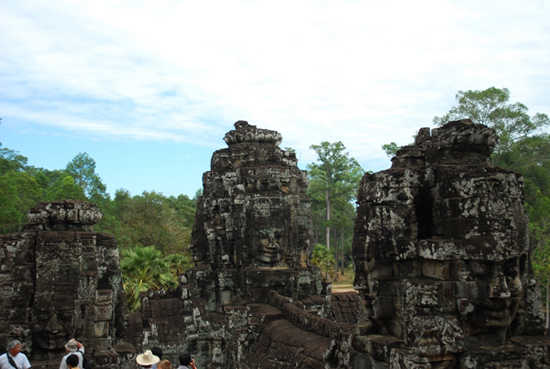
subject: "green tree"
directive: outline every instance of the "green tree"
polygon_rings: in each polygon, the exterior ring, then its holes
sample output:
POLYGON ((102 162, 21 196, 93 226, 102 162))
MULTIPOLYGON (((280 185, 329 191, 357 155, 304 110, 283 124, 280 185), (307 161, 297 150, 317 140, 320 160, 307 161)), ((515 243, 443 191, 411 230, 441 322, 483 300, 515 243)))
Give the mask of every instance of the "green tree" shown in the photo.
POLYGON ((26 172, 33 176, 39 185, 42 190, 43 196, 43 201, 47 201, 60 200, 54 197, 56 190, 56 186, 61 182, 64 177, 69 175, 63 170, 55 170, 51 171, 46 169, 33 167, 26 167, 26 172))
POLYGON ((83 189, 86 196, 91 202, 99 203, 109 196, 106 192, 106 187, 102 182, 100 177, 95 173, 96 165, 96 161, 86 153, 79 153, 66 165, 66 172, 74 178, 75 183, 83 189))
POLYGON ((53 184, 48 197, 48 201, 60 201, 69 199, 76 200, 87 200, 82 187, 78 186, 75 182, 74 178, 70 175, 66 175, 65 177, 60 178, 53 184))
POLYGON ((194 211, 191 205, 192 201, 186 202, 185 198, 167 198, 160 193, 143 191, 142 195, 131 197, 127 190, 117 190, 112 206, 112 213, 116 220, 113 224, 117 226, 110 231, 116 236, 121 248, 136 246, 156 245, 163 255, 182 253, 187 249, 189 244, 194 211))
POLYGON ((22 226, 27 220, 27 214, 30 208, 40 201, 42 192, 38 183, 32 176, 25 172, 12 170, 7 172, 0 176, 0 233, 16 232, 20 230, 22 226))
POLYGON ((27 166, 28 158, 19 154, 19 152, 5 148, 3 148, 0 142, 0 175, 1 175, 9 171, 24 171, 27 166))
POLYGON ((356 197, 359 182, 364 173, 363 169, 354 158, 350 157, 348 153, 344 151, 345 147, 342 142, 330 143, 325 141, 318 145, 312 145, 309 147, 317 153, 319 164, 312 163, 308 165, 310 180, 310 185, 308 191, 312 197, 324 196, 325 212, 325 227, 326 245, 330 250, 330 234, 332 210, 331 205, 333 200, 340 198, 346 201, 350 201, 356 197))
POLYGON ((186 195, 181 194, 176 197, 172 196, 166 199, 167 204, 176 211, 177 217, 181 222, 191 229, 194 222, 195 215, 197 204, 197 199, 191 199, 186 195))
POLYGON ((391 142, 390 144, 386 144, 382 146, 383 151, 391 158, 395 156, 400 148, 395 142, 391 142))
POLYGON ((178 284, 178 278, 171 272, 169 264, 162 258, 160 251, 156 250, 154 246, 147 247, 134 247, 122 250, 121 253, 122 258, 120 263, 123 280, 123 286, 127 295, 129 307, 131 311, 135 311, 141 306, 140 295, 141 292, 145 292, 152 289, 155 290, 166 288, 175 288, 178 284))
POLYGON ((335 260, 334 256, 330 250, 326 246, 322 244, 316 244, 313 251, 312 256, 311 263, 318 266, 325 275, 325 280, 330 280, 334 275, 334 270, 335 260))
POLYGON ((452 107, 448 113, 440 117, 434 117, 434 125, 442 126, 449 121, 464 119, 469 119, 474 122, 486 125, 495 130, 499 138, 492 157, 492 164, 505 167, 516 166, 513 162, 525 160, 525 155, 518 155, 528 147, 527 156, 532 160, 535 151, 540 155, 543 150, 545 155, 544 161, 548 159, 549 152, 548 135, 542 134, 541 129, 550 125, 550 119, 546 114, 538 113, 531 117, 528 113, 528 109, 523 103, 509 103, 510 93, 507 88, 500 89, 493 87, 484 90, 477 90, 459 91, 456 96, 458 104, 452 107), (542 139, 533 141, 536 136, 542 139), (510 156, 516 157, 510 161, 510 156), (513 151, 517 155, 510 155, 513 151))
POLYGON ((167 264, 172 274, 177 278, 188 269, 192 267, 193 265, 192 257, 187 253, 183 254, 171 254, 164 257, 164 260, 167 264))
POLYGON ((348 201, 344 201, 341 199, 337 199, 332 207, 334 211, 333 218, 335 262, 336 281, 338 278, 338 268, 340 268, 340 274, 344 276, 346 259, 350 260, 351 246, 353 236, 355 215, 356 208, 348 201))

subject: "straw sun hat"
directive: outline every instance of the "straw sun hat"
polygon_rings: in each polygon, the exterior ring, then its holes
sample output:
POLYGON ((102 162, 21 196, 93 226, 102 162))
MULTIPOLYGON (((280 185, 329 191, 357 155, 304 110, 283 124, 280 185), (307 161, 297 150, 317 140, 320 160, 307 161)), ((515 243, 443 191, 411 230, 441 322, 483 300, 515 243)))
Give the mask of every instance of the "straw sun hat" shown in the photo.
POLYGON ((151 350, 148 350, 144 352, 144 353, 137 356, 136 361, 139 365, 146 366, 152 365, 158 363, 160 360, 158 356, 152 354, 151 350))

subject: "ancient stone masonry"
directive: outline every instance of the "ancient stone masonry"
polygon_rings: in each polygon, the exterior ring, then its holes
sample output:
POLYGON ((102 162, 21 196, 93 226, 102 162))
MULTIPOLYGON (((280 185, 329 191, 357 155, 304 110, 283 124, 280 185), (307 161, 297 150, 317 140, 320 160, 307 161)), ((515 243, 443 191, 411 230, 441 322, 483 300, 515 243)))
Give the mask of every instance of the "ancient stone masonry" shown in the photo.
POLYGON ((244 121, 240 121, 235 124, 236 129, 227 133, 224 139, 229 147, 215 152, 211 162, 211 170, 203 175, 203 194, 199 201, 193 235, 192 246, 196 262, 200 265, 208 265, 212 270, 225 269, 239 269, 251 267, 290 268, 307 266, 310 249, 311 222, 310 205, 306 195, 308 182, 307 173, 297 168, 297 159, 293 153, 281 150, 278 146, 283 139, 278 132, 264 129, 258 129, 244 121))
POLYGON ((197 280, 213 281, 210 292, 216 296, 204 299, 215 301, 217 308, 245 300, 266 301, 268 289, 273 289, 287 296, 298 298, 321 293, 321 280, 317 277, 318 269, 309 267, 309 260, 312 249, 311 240, 311 215, 309 199, 306 194, 308 182, 307 173, 297 168, 297 159, 293 153, 282 150, 278 147, 282 140, 281 135, 275 131, 260 129, 243 121, 235 123, 235 129, 227 133, 224 139, 229 148, 218 150, 213 154, 210 171, 203 175, 203 194, 199 199, 191 245, 197 266, 197 280), (215 278, 201 278, 202 273, 211 273, 215 278))
POLYGON ((549 339, 541 336, 543 324, 540 299, 531 268, 527 218, 523 203, 523 182, 519 175, 506 170, 490 166, 487 162, 497 140, 494 131, 485 126, 465 120, 453 122, 433 130, 421 129, 413 145, 404 147, 396 155, 391 169, 373 174, 365 174, 360 185, 353 248, 356 275, 354 283, 365 310, 364 322, 357 326, 357 334, 342 340, 333 347, 334 357, 339 358, 338 365, 360 368, 550 368, 549 339))
POLYGON ((118 368, 124 356, 114 351, 119 339, 124 333, 126 310, 126 303, 122 289, 118 250, 113 236, 93 232, 93 225, 100 220, 102 215, 97 206, 86 202, 72 201, 39 203, 29 212, 29 223, 19 232, 0 236, 0 341, 4 344, 13 339, 18 339, 24 343, 24 349, 29 355, 33 368, 59 368, 60 359, 65 353, 64 344, 71 338, 76 338, 85 344, 87 356, 94 361, 94 368, 118 368))
POLYGON ((436 129, 421 128, 414 144, 400 149, 390 169, 364 176, 360 184, 352 252, 355 266, 355 292, 332 294, 330 284, 323 282, 319 269, 309 264, 312 249, 310 204, 306 194, 308 174, 298 169, 295 154, 280 149, 281 134, 239 121, 225 137, 228 147, 214 152, 210 170, 203 176, 203 194, 199 199, 191 243, 195 266, 181 276, 178 289, 143 293, 140 311, 128 315, 122 286, 118 250, 113 236, 93 232, 93 226, 102 216, 96 205, 77 201, 40 203, 30 211, 28 224, 19 232, 0 236, 0 340, 6 342, 16 337, 24 343, 34 368, 57 368, 67 340, 73 336, 83 342, 96 369, 133 368, 136 349, 140 351, 161 346, 165 357, 174 363, 183 351, 194 355, 199 368, 267 368, 442 369, 485 368, 550 369, 550 339, 542 334, 543 320, 541 303, 532 269, 522 178, 514 173, 487 164, 497 139, 493 130, 469 121, 455 121, 436 129))
MULTIPOLYGON (((183 311, 179 317, 159 310, 158 305, 176 297, 151 294, 145 296, 140 316, 131 316, 130 332, 135 332, 132 341, 138 347, 162 346, 173 359, 181 352, 191 352, 201 367, 238 367, 241 363, 247 367, 295 367, 300 361, 314 363, 318 369, 324 367, 321 347, 328 349, 331 339, 316 330, 330 315, 330 285, 323 283, 319 269, 308 264, 312 250, 310 202, 306 194, 308 182, 307 173, 298 168, 295 155, 279 148, 282 139, 279 132, 259 128, 240 120, 224 139, 229 147, 214 152, 210 169, 203 177, 203 193, 198 202, 191 244, 196 266, 183 275, 178 292, 180 300, 172 303, 183 311), (292 351, 285 351, 285 357, 258 356, 257 352, 262 350, 257 344, 271 342, 270 330, 265 326, 269 322, 274 326, 285 325, 285 334, 292 335, 295 342, 313 339, 324 343, 313 352, 306 352, 294 360, 287 360, 292 351), (300 327, 290 322, 282 310, 272 305, 272 294, 280 295, 296 306, 292 315, 295 321, 310 321, 300 327), (177 348, 170 342, 181 342, 177 348)), ((285 346, 272 343, 273 353, 285 346)))

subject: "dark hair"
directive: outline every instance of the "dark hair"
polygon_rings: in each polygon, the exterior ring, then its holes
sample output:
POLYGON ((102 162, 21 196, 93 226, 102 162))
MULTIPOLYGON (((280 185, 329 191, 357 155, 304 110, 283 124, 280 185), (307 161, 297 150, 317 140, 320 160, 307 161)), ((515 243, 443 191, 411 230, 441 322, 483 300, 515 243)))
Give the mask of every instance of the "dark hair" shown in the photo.
POLYGON ((158 359, 162 359, 162 356, 163 352, 161 348, 157 347, 152 347, 151 350, 152 354, 158 357, 160 358, 158 359))
POLYGON ((190 355, 188 354, 181 354, 179 358, 180 365, 184 365, 186 366, 190 363, 192 359, 190 355))
POLYGON ((68 356, 66 360, 67 365, 69 365, 72 367, 77 367, 79 363, 79 359, 78 355, 74 354, 72 354, 68 356))

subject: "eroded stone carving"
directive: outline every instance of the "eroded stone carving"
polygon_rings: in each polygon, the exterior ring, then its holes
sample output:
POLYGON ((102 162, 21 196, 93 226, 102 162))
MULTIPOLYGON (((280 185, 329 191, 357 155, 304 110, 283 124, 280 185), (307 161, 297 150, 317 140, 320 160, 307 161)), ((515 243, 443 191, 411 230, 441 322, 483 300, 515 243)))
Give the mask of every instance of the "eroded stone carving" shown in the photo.
POLYGON ((275 131, 259 128, 240 120, 224 139, 228 147, 217 151, 212 155, 211 170, 203 175, 203 193, 198 202, 191 244, 196 266, 183 275, 178 293, 181 300, 170 304, 181 306, 182 314, 179 318, 157 310, 157 306, 175 297, 170 291, 163 296, 151 293, 144 297, 140 317, 131 318, 130 332, 136 332, 132 340, 138 347, 155 345, 165 348, 166 355, 174 355, 178 352, 192 352, 200 367, 256 367, 279 361, 280 367, 294 367, 303 362, 312 361, 318 369, 323 367, 322 351, 328 349, 331 339, 320 333, 334 329, 326 317, 330 316, 330 288, 323 283, 319 269, 309 265, 311 249, 311 222, 310 203, 306 193, 308 181, 307 173, 299 169, 295 155, 280 148, 281 135, 275 131), (277 341, 271 344, 279 350, 288 343, 276 333, 277 327, 286 328, 285 337, 293 337, 297 344, 304 345, 312 338, 318 342, 315 354, 298 349, 286 352, 287 359, 272 357, 273 351, 264 355, 255 354, 275 337, 277 341), (274 296, 289 305, 297 305, 292 309, 273 306, 274 296), (172 342, 182 342, 177 349, 172 342), (292 352, 300 355, 292 360, 292 352))
POLYGON ((97 205, 79 201, 43 202, 32 208, 29 214, 29 222, 21 232, 0 236, 1 281, 0 288, 3 304, 0 313, 0 338, 5 342, 15 337, 24 342, 34 368, 58 368, 60 359, 65 353, 64 345, 71 338, 76 337, 84 343, 87 356, 94 361, 96 368, 120 368, 120 357, 113 348, 124 333, 126 304, 122 289, 118 250, 113 236, 93 232, 93 225, 101 219, 102 215, 97 205))
POLYGON ((213 154, 210 171, 203 175, 203 194, 199 200, 191 247, 194 251, 194 258, 198 265, 210 265, 213 270, 249 267, 279 267, 284 268, 307 265, 310 252, 311 224, 310 205, 306 195, 308 181, 307 174, 298 168, 295 155, 278 147, 282 139, 279 132, 258 128, 243 121, 235 123, 235 129, 227 133, 224 138, 229 148, 218 150, 213 154))
MULTIPOLYGON (((541 334, 542 320, 539 297, 534 287, 527 231, 528 223, 523 203, 523 182, 519 175, 506 170, 489 166, 488 158, 497 140, 494 131, 485 126, 466 121, 455 121, 437 129, 421 129, 413 145, 402 148, 393 160, 392 169, 372 174, 366 174, 360 183, 353 249, 356 272, 355 285, 365 306, 366 321, 361 327, 365 342, 376 340, 382 335, 396 338, 398 343, 385 358, 377 357, 366 344, 362 352, 371 361, 390 368, 489 367, 485 366, 469 366, 475 350, 481 346, 487 347, 484 360, 488 362, 512 337, 541 334)), ((541 356, 522 359, 524 363, 543 360, 541 356)), ((529 355, 516 346, 516 356, 529 355)), ((494 365, 513 356, 503 355, 494 365)), ((540 349, 547 352, 547 342, 540 349)))
POLYGON ((127 331, 115 238, 93 232, 93 225, 102 216, 95 205, 74 201, 40 204, 32 210, 23 232, 0 236, 0 339, 18 338, 25 343, 34 368, 58 368, 64 342, 71 337, 81 338, 97 369, 133 368, 133 346, 119 341, 121 333, 141 351, 156 346, 162 347, 166 357, 175 362, 181 352, 193 353, 200 367, 357 368, 395 369, 414 368, 546 368, 550 363, 549 338, 542 335, 542 307, 532 272, 521 176, 486 164, 497 138, 491 129, 466 121, 453 122, 432 131, 421 128, 414 145, 401 148, 389 170, 365 175, 360 186, 353 249, 358 294, 339 294, 330 299, 330 286, 322 283, 319 270, 310 266, 310 218, 306 174, 297 168, 295 156, 280 149, 281 135, 274 131, 260 129, 241 121, 224 138, 229 147, 213 153, 211 170, 204 175, 204 192, 199 201, 192 243, 196 266, 180 277, 180 286, 175 290, 144 293, 140 312, 130 314, 127 331))
MULTIPOLYGON (((241 338, 227 336, 220 344, 231 344, 236 352, 206 359, 211 363, 226 364, 239 362, 237 358, 246 356, 245 346, 250 345, 256 334, 249 332, 244 336, 243 328, 256 318, 250 315, 257 309, 251 309, 247 304, 266 304, 269 299, 269 291, 276 291, 282 295, 300 299, 315 295, 319 296, 323 289, 319 270, 309 265, 311 249, 311 217, 309 200, 306 194, 308 181, 307 173, 298 168, 295 155, 279 148, 282 138, 278 132, 259 128, 242 120, 234 124, 236 129, 227 133, 224 139, 229 148, 218 150, 213 154, 210 171, 203 175, 203 194, 199 200, 191 244, 197 266, 187 273, 187 284, 183 295, 199 297, 201 309, 210 314, 209 321, 212 336, 219 336, 215 332, 224 326, 241 338)), ((322 317, 329 300, 322 298, 316 302, 309 299, 309 307, 318 311, 322 317)), ((201 338, 194 342, 189 342, 190 347, 201 346, 201 338)), ((200 328, 195 332, 200 334, 200 328)))

